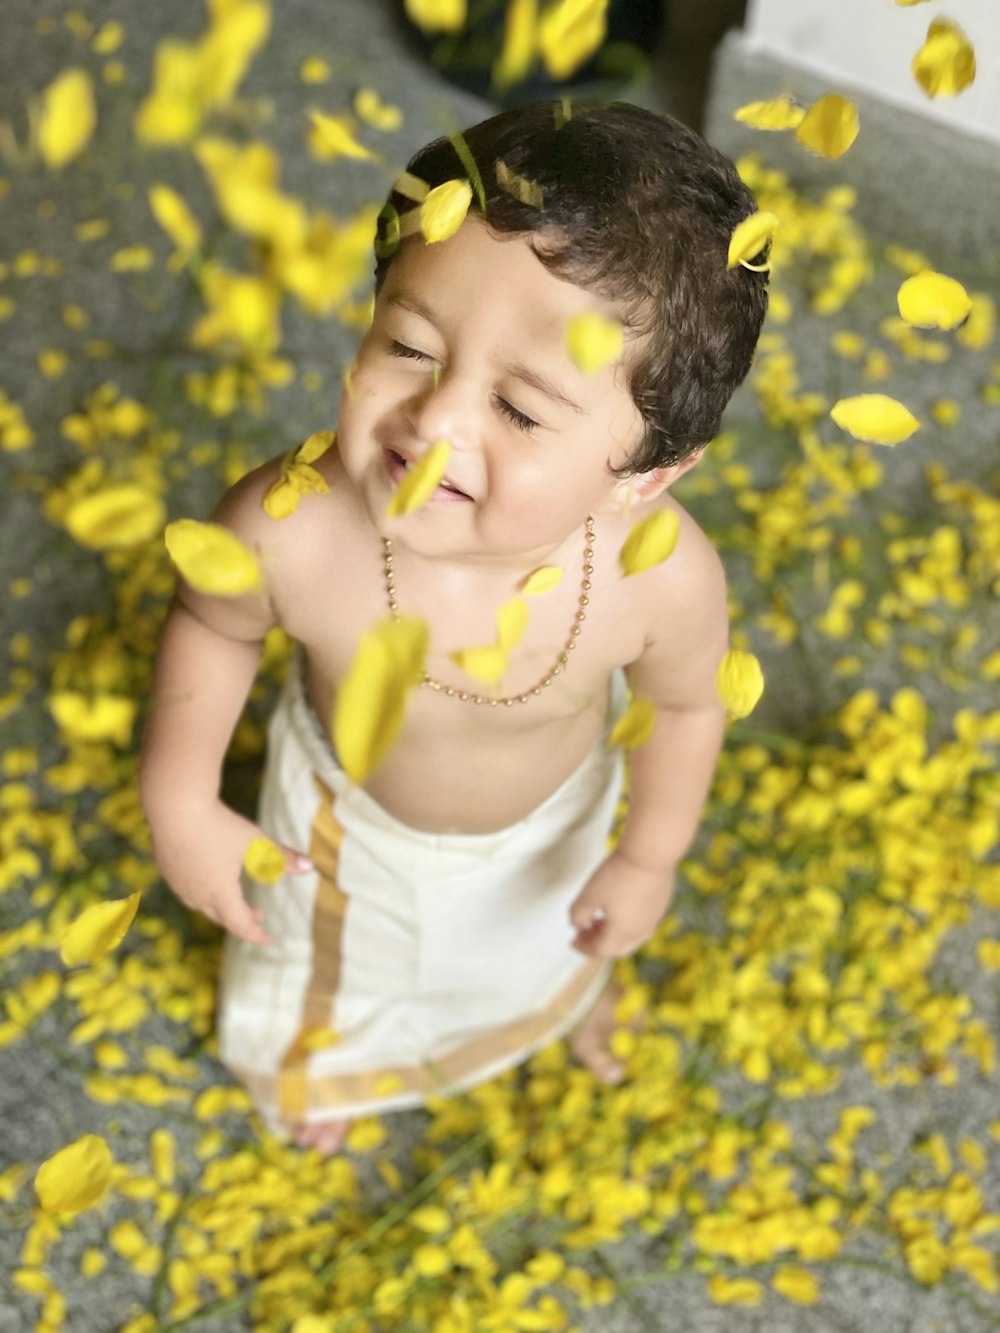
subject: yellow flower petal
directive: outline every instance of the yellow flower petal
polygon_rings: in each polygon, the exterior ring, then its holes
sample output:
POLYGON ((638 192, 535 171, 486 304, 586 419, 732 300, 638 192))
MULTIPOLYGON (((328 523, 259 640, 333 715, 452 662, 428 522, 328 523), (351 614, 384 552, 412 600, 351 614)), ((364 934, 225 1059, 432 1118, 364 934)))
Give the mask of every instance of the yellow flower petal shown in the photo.
POLYGON ((552 79, 559 81, 567 79, 599 49, 607 34, 607 16, 608 0, 558 0, 555 5, 546 10, 539 23, 538 38, 539 49, 545 69, 552 79))
POLYGON ((975 51, 960 27, 945 18, 936 18, 930 23, 924 45, 914 55, 911 66, 914 77, 927 96, 931 98, 956 96, 973 83, 976 75, 975 51))
POLYGON ((585 312, 570 319, 566 324, 565 337, 567 350, 572 360, 584 374, 593 374, 617 359, 621 355, 623 343, 621 323, 595 312, 585 312))
POLYGON ((522 593, 526 596, 537 595, 554 589, 561 581, 565 572, 563 567, 553 566, 544 566, 538 568, 530 574, 522 585, 522 593))
POLYGON ((403 617, 384 620, 363 634, 350 668, 336 691, 332 728, 335 747, 345 770, 354 782, 361 784, 384 758, 402 726, 407 693, 420 680, 424 670, 428 633, 426 623, 416 617, 403 617))
POLYGON ((238 536, 220 525, 183 518, 168 525, 163 536, 170 557, 188 583, 197 590, 214 596, 235 597, 263 588, 263 580, 256 555, 238 536))
POLYGON ((962 323, 970 313, 972 305, 971 298, 959 282, 940 273, 927 270, 906 279, 900 287, 897 298, 900 314, 907 323, 920 327, 950 330, 962 323))
POLYGON ((753 709, 763 693, 764 679, 759 662, 753 654, 732 648, 723 658, 716 675, 716 685, 718 694, 727 711, 730 720, 746 717, 753 709))
POLYGON ((675 548, 679 534, 679 523, 676 515, 670 510, 660 510, 633 525, 619 553, 619 562, 623 575, 628 576, 647 570, 667 559, 675 548))
POLYGON ((257 836, 250 841, 243 858, 243 867, 252 878, 266 885, 273 885, 281 879, 285 870, 285 855, 281 848, 266 836, 257 836))
POLYGON ((426 31, 441 31, 458 32, 463 26, 466 19, 467 5, 466 0, 405 0, 405 9, 408 16, 415 24, 426 31))
POLYGON ((449 656, 462 669, 479 681, 493 687, 501 680, 507 668, 507 650, 499 644, 458 649, 449 656))
POLYGON ((38 146, 46 166, 56 170, 61 169, 81 153, 89 141, 96 125, 96 109, 90 76, 82 69, 69 69, 59 75, 43 92, 40 118, 38 128, 38 146))
POLYGON ((426 453, 404 474, 395 490, 387 512, 387 517, 401 516, 413 512, 427 501, 437 488, 443 476, 452 448, 450 441, 442 439, 434 442, 426 453))
POLYGON ((137 912, 141 895, 137 892, 124 899, 94 904, 88 907, 73 921, 60 938, 60 956, 65 966, 76 966, 82 963, 93 962, 118 945, 126 934, 137 912))
POLYGON ((314 156, 323 161, 330 161, 342 156, 363 160, 378 160, 378 156, 355 139, 351 119, 347 114, 331 115, 312 109, 309 113, 311 127, 308 137, 308 144, 314 156))
POLYGON ((710 1276, 707 1281, 708 1290, 712 1300, 720 1304, 747 1306, 757 1306, 765 1295, 763 1285, 752 1278, 729 1278, 719 1272, 710 1276))
POLYGON ((403 122, 403 114, 399 107, 382 101, 377 91, 371 88, 365 87, 358 90, 354 98, 354 110, 361 121, 383 132, 391 132, 400 128, 403 122))
POLYGON ((809 151, 828 159, 836 159, 845 154, 857 137, 859 130, 859 120, 856 105, 836 94, 827 94, 811 106, 795 130, 796 137, 809 151))
POLYGON ((161 529, 165 516, 164 506, 159 497, 137 485, 123 484, 106 488, 75 502, 66 514, 65 523, 67 530, 80 544, 92 549, 132 546, 151 539, 161 529))
POLYGON ((805 109, 796 103, 791 97, 785 95, 774 99, 747 104, 734 111, 734 119, 755 128, 770 131, 779 131, 797 128, 806 114, 805 109))
POLYGON ((631 749, 644 744, 651 736, 655 720, 655 707, 650 698, 635 696, 624 713, 617 721, 608 738, 608 745, 631 749))
POLYGON ((508 651, 522 639, 528 622, 528 606, 522 597, 513 597, 505 602, 499 609, 497 617, 497 644, 508 651))
POLYGON ((790 1265, 783 1265, 776 1270, 771 1281, 772 1288, 796 1304, 811 1305, 817 1302, 820 1295, 820 1286, 814 1275, 805 1269, 790 1265))
POLYGON ((56 691, 49 698, 49 708, 64 736, 77 741, 109 741, 124 748, 130 744, 133 726, 138 706, 137 700, 125 696, 102 693, 90 695, 72 691, 56 691))
POLYGON ((174 190, 162 183, 149 188, 148 195, 151 210, 157 222, 181 252, 188 255, 201 247, 202 233, 200 225, 183 198, 174 190))
POLYGON ((859 440, 886 445, 894 445, 906 439, 918 429, 920 423, 905 406, 893 398, 879 394, 864 394, 839 400, 833 407, 830 414, 837 426, 859 440))
POLYGON ((503 41, 501 50, 493 66, 491 74, 493 85, 499 91, 505 90, 523 81, 527 76, 535 57, 538 39, 537 24, 537 0, 508 0, 505 12, 503 41))
POLYGON ((430 190, 418 209, 420 229, 428 243, 436 243, 445 240, 457 231, 466 217, 472 198, 472 186, 468 180, 452 179, 430 190))
POLYGON ((113 1166, 113 1157, 104 1139, 92 1134, 84 1136, 61 1150, 42 1164, 35 1177, 35 1189, 42 1207, 49 1213, 76 1213, 92 1207, 103 1197, 109 1185, 113 1166))
POLYGON ((731 269, 740 264, 751 266, 751 262, 757 257, 771 239, 780 222, 775 214, 765 211, 757 211, 741 221, 734 230, 731 236, 727 259, 727 267, 731 269))
POLYGON ((262 504, 265 511, 270 517, 279 520, 290 516, 296 512, 303 493, 298 484, 298 478, 291 473, 287 473, 274 481, 265 493, 262 504))
POLYGON ((328 1026, 317 1026, 308 1029, 299 1035, 299 1043, 306 1051, 317 1051, 331 1048, 341 1043, 343 1039, 341 1034, 328 1026))

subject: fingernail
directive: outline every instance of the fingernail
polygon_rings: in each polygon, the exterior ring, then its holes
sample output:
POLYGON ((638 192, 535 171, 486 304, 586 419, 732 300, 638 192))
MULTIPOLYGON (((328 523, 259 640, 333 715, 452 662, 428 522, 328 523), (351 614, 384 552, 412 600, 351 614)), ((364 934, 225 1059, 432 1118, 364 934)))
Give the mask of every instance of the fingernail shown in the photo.
POLYGON ((310 870, 314 867, 311 859, 300 854, 297 858, 297 867, 301 870, 310 870))

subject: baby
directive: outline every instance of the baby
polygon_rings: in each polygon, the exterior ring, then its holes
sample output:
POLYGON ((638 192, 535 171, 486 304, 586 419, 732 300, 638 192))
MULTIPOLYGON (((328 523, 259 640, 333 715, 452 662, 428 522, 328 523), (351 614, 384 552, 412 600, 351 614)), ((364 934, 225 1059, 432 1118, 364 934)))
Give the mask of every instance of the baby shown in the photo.
POLYGON ((284 518, 271 517, 263 500, 283 471, 280 457, 253 470, 224 496, 213 517, 259 553, 264 591, 222 600, 180 582, 162 634, 141 763, 141 791, 161 872, 181 900, 227 929, 218 1011, 221 1059, 248 1086, 269 1128, 328 1154, 339 1147, 352 1117, 415 1106, 490 1078, 567 1033, 574 1055, 610 1083, 622 1077, 608 1044, 619 992, 608 982, 613 963, 647 941, 673 898, 675 868, 693 840, 726 725, 714 678, 728 645, 727 591, 718 555, 669 490, 698 460, 751 359, 766 308, 766 273, 726 265, 731 232, 756 206, 730 162, 678 122, 626 104, 589 107, 544 102, 501 114, 416 153, 379 218, 374 315, 345 384, 335 436, 313 464, 324 480, 284 518), (366 629, 395 616, 422 618, 430 634, 423 682, 409 691, 398 739, 362 786, 347 777, 330 736, 335 699, 366 629), (271 723, 257 825, 219 800, 221 761, 257 670, 263 636, 280 625, 299 645, 271 723), (557 586, 525 598, 529 621, 495 690, 456 665, 456 650, 496 641, 498 610, 543 566, 563 571, 557 586), (670 558, 625 578, 618 555, 633 525, 661 510, 676 516, 680 534, 670 558), (654 705, 652 735, 631 753, 628 812, 615 850, 607 849, 625 772, 621 748, 606 743, 633 693, 654 705), (457 231, 431 244, 416 223, 423 188, 472 178, 473 203, 457 231), (587 374, 567 348, 567 326, 584 314, 621 324, 621 353, 587 374), (442 439, 452 446, 441 484, 415 511, 386 515, 400 480, 442 439), (284 877, 266 886, 240 870, 249 844, 263 832, 285 851, 284 877))

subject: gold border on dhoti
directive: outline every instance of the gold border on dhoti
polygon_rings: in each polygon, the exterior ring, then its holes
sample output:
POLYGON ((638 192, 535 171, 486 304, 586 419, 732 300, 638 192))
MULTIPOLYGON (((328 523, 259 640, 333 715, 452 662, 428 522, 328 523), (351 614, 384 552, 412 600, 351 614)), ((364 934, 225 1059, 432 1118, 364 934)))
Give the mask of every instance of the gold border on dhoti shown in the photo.
POLYGON ((342 967, 342 938, 348 899, 336 882, 343 828, 333 813, 333 792, 316 777, 315 782, 320 799, 311 830, 310 854, 319 876, 312 922, 313 960, 299 1032, 286 1050, 278 1076, 242 1074, 250 1092, 260 1100, 269 1101, 276 1095, 283 1120, 300 1120, 308 1111, 349 1109, 353 1103, 403 1093, 446 1096, 449 1086, 469 1079, 474 1073, 527 1050, 559 1028, 581 1002, 605 963, 603 959, 589 958, 543 1008, 500 1025, 485 1034, 465 1042, 434 1062, 386 1065, 356 1074, 316 1076, 307 1074, 309 1032, 335 1024, 332 1011, 342 967))

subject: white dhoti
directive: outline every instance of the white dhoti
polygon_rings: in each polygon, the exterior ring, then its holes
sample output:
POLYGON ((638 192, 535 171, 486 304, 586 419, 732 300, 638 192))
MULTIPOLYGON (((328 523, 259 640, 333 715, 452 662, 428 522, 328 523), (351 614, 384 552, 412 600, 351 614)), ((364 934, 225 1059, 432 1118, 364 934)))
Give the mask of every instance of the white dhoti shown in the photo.
POLYGON ((415 1107, 432 1095, 446 1096, 493 1077, 563 1035, 586 1014, 607 981, 612 961, 587 958, 571 947, 570 905, 607 853, 624 779, 623 755, 603 742, 629 701, 624 672, 614 671, 604 732, 578 769, 524 820, 487 834, 437 834, 414 829, 391 816, 343 772, 304 691, 299 661, 294 659, 270 727, 258 819, 265 832, 288 847, 308 853, 316 869, 266 887, 246 878, 243 889, 252 905, 261 908, 273 947, 257 947, 230 935, 226 937, 219 996, 219 1040, 222 1062, 246 1085, 272 1132, 291 1121, 314 1122, 415 1107))

